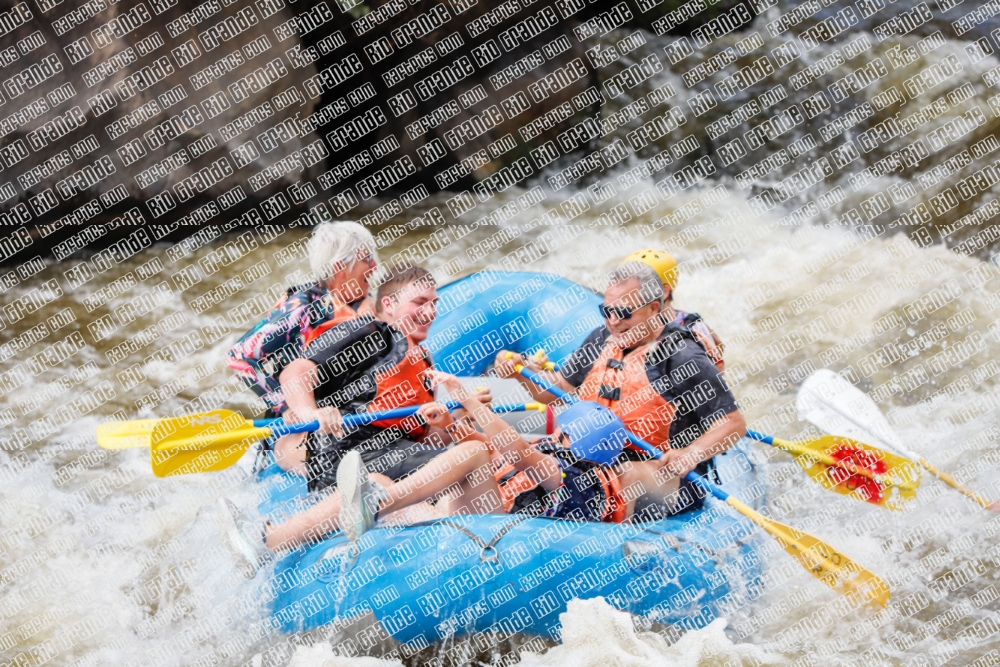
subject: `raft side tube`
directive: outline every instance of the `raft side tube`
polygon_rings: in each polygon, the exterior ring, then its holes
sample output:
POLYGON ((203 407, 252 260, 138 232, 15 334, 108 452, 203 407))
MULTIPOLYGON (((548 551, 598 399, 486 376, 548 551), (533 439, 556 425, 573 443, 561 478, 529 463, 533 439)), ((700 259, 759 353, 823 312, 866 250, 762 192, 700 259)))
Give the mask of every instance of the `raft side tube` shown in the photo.
MULTIPOLYGON (((715 500, 707 500, 706 509, 647 523, 623 524, 592 523, 508 515, 467 515, 402 527, 377 527, 363 537, 358 551, 339 533, 279 559, 270 582, 271 613, 282 632, 298 632, 329 625, 343 625, 359 615, 372 613, 379 623, 369 639, 374 642, 382 631, 414 650, 454 636, 474 634, 474 642, 494 641, 516 633, 559 638, 559 617, 570 599, 603 596, 615 607, 659 623, 701 627, 750 596, 747 585, 761 573, 761 559, 755 550, 754 525, 715 500)), ((726 490, 751 503, 760 490, 744 441, 717 459, 726 490)), ((295 499, 284 473, 270 468, 262 480, 266 487, 279 486, 274 496, 262 504, 262 510, 287 511, 287 504, 295 499)))

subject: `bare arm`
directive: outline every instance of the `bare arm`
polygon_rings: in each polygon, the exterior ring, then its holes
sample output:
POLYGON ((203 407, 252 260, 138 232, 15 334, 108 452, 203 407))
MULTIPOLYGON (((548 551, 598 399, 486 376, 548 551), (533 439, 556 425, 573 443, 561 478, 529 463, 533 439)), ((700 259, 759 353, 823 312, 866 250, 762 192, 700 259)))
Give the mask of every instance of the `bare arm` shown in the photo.
POLYGON ((289 408, 298 412, 306 412, 318 409, 314 395, 314 391, 318 377, 317 372, 318 366, 314 363, 302 358, 298 358, 289 363, 281 373, 279 379, 286 402, 289 408))
POLYGON ((547 404, 559 403, 559 399, 547 391, 543 390, 516 371, 515 366, 519 364, 524 366, 538 374, 548 382, 569 393, 575 394, 577 388, 569 384, 558 371, 544 371, 535 360, 513 352, 502 350, 496 357, 494 368, 498 376, 503 378, 512 377, 516 378, 529 393, 535 401, 547 404))
POLYGON ((289 409, 285 414, 285 420, 291 423, 319 421, 319 432, 332 434, 342 438, 342 418, 339 410, 333 407, 318 407, 315 397, 314 390, 319 380, 318 366, 313 362, 300 358, 289 363, 279 376, 283 394, 289 409))
POLYGON ((489 407, 480 402, 477 396, 468 390, 453 376, 433 371, 432 378, 444 385, 452 397, 459 401, 471 415, 489 439, 490 444, 500 453, 508 454, 518 470, 532 472, 540 485, 547 491, 552 491, 561 485, 561 476, 558 463, 554 457, 543 454, 530 444, 510 425, 491 411, 489 407))
POLYGON ((747 427, 744 417, 738 409, 713 422, 705 433, 685 448, 669 450, 661 460, 660 470, 671 475, 682 476, 693 469, 700 463, 714 456, 724 453, 746 434, 747 427))

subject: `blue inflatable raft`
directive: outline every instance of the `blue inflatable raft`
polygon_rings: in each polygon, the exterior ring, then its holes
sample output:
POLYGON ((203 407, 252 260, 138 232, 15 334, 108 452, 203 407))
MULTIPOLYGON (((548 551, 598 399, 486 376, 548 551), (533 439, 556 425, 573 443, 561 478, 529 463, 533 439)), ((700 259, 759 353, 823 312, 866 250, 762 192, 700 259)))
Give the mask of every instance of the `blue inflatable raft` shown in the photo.
POLYGON ((492 363, 497 352, 503 349, 528 354, 542 348, 554 362, 561 362, 577 349, 588 333, 604 323, 598 309, 604 299, 592 291, 565 278, 552 274, 524 272, 504 273, 485 270, 454 282, 439 290, 438 316, 431 328, 425 346, 431 351, 437 369, 459 376, 480 376, 492 363))
MULTIPOLYGON (((751 522, 710 498, 703 509, 654 522, 630 524, 602 524, 500 515, 450 517, 403 527, 377 527, 363 537, 357 550, 340 533, 280 558, 264 591, 277 626, 287 634, 329 625, 354 625, 351 634, 363 649, 392 638, 411 652, 456 635, 471 634, 483 650, 513 634, 543 635, 558 641, 560 616, 570 599, 604 596, 611 605, 658 623, 700 628, 724 612, 727 604, 748 597, 761 570, 759 552, 746 536, 754 532, 751 522)), ((564 359, 599 322, 597 295, 565 279, 545 274, 475 275, 440 289, 444 306, 428 340, 439 336, 435 363, 454 373, 471 376, 487 368, 497 350, 505 348, 528 353, 541 346, 555 359, 564 359)), ((276 518, 300 511, 307 500, 306 482, 272 465, 260 474, 261 512, 276 518)), ((747 442, 743 442, 716 459, 722 487, 751 505, 759 494, 747 442)))

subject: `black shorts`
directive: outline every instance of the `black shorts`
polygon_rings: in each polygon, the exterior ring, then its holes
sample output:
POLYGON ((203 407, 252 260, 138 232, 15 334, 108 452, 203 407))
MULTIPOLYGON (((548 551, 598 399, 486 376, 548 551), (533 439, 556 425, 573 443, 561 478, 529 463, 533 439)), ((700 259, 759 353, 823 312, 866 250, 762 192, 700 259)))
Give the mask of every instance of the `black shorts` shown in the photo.
POLYGON ((672 516, 676 516, 687 512, 701 509, 704 505, 704 492, 693 483, 685 478, 680 478, 678 490, 666 498, 666 503, 651 499, 647 493, 636 498, 633 515, 631 520, 636 522, 653 521, 672 516))
MULTIPOLYGON (((411 474, 445 451, 443 448, 417 442, 404 438, 400 438, 392 442, 375 448, 361 446, 357 448, 369 473, 380 473, 396 482, 411 474)), ((314 432, 310 433, 307 447, 310 451, 307 467, 309 474, 310 489, 318 490, 336 485, 336 471, 344 455, 354 447, 344 447, 345 441, 337 439, 331 435, 314 432)))
POLYGON ((446 451, 445 448, 425 444, 405 439, 400 439, 388 447, 380 450, 362 452, 361 456, 369 473, 377 473, 382 474, 396 481, 408 476, 431 461, 432 459, 446 451))

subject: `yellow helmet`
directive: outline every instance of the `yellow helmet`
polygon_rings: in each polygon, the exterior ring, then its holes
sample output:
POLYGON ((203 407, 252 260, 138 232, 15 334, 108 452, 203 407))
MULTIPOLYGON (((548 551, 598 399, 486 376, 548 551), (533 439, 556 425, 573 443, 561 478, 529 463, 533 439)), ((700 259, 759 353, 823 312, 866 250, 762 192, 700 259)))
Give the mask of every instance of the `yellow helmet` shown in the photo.
POLYGON ((665 251, 654 249, 645 249, 633 253, 624 259, 623 263, 632 262, 642 262, 654 269, 661 278, 661 280, 673 290, 676 288, 679 275, 678 264, 675 258, 669 253, 665 251))

